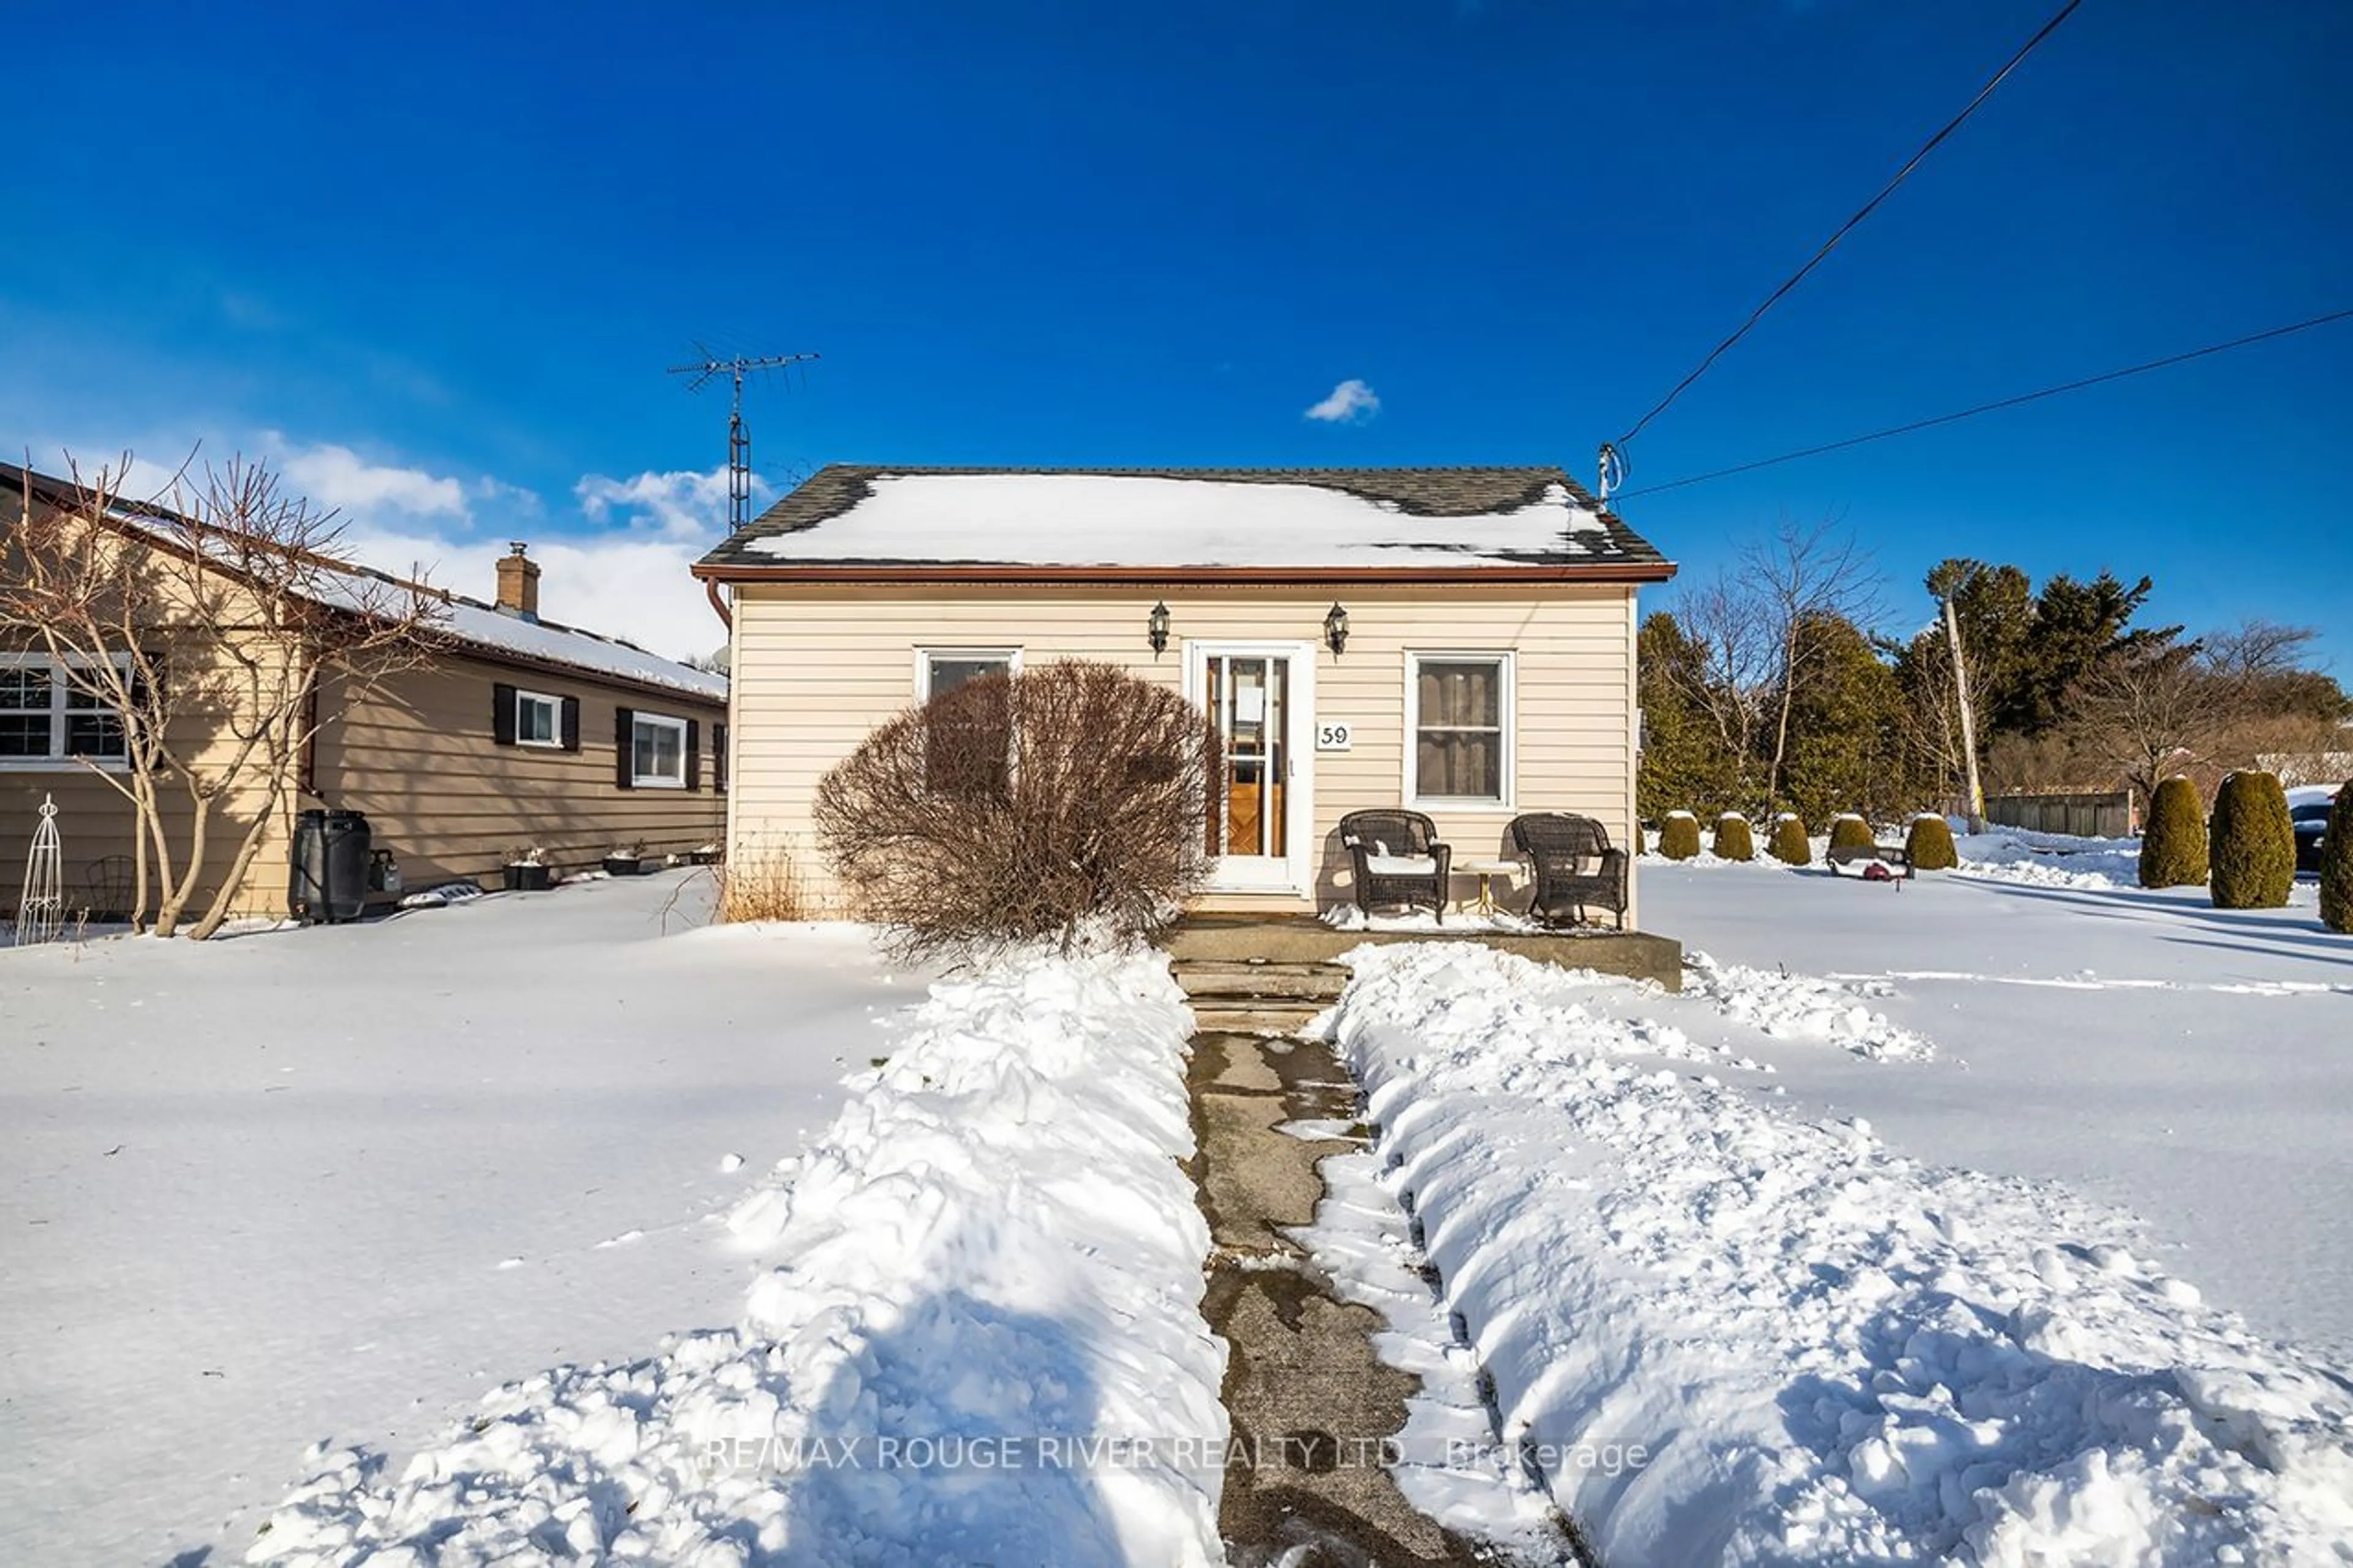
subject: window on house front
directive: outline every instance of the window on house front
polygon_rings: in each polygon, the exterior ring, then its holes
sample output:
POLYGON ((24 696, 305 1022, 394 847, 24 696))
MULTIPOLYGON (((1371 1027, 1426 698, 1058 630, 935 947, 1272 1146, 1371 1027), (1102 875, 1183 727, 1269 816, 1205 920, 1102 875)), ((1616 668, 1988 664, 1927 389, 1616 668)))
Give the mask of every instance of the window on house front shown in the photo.
POLYGON ((127 755, 121 714, 68 667, 44 655, 0 655, 0 766, 51 764, 79 759, 118 762, 127 755))
POLYGON ((1500 805, 1509 802, 1512 773, 1512 659, 1507 654, 1430 654, 1408 656, 1408 720, 1412 734, 1411 790, 1417 803, 1459 803, 1500 805))
MULTIPOLYGON (((967 700, 950 705, 952 711, 933 716, 925 744, 926 787, 934 792, 971 795, 1003 794, 1010 778, 1010 716, 1003 700, 1005 689, 1000 685, 993 700, 976 691, 967 700)), ((1018 652, 1008 649, 923 650, 919 656, 919 700, 926 703, 949 695, 987 676, 1011 676, 1018 668, 1018 652)))
POLYGON ((920 655, 918 700, 926 702, 985 674, 1014 674, 1018 668, 1018 652, 1009 649, 986 649, 978 650, 925 650, 920 655))
POLYGON ((519 689, 515 694, 515 741, 522 745, 557 747, 562 746, 561 698, 519 689))
POLYGON ((687 787, 687 721, 664 716, 635 714, 632 724, 633 784, 635 787, 687 787))

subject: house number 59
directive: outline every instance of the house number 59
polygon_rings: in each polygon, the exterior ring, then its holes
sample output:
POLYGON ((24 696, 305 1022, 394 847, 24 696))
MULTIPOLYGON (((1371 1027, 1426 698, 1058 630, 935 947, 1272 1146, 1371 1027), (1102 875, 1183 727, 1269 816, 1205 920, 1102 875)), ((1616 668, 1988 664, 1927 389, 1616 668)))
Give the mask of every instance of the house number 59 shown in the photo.
POLYGON ((1315 748, 1318 752, 1346 752, 1352 749, 1352 728, 1345 722, 1320 721, 1316 727, 1315 748))

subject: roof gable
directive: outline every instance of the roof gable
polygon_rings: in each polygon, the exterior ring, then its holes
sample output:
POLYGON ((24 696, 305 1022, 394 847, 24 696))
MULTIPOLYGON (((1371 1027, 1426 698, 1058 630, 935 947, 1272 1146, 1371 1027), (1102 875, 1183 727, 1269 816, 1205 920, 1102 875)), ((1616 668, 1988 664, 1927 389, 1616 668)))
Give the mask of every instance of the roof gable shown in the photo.
POLYGON ((1659 552, 1556 468, 1215 469, 1127 468, 1072 469, 957 468, 836 465, 824 468, 702 560, 697 574, 716 578, 947 574, 968 577, 1297 574, 1322 576, 1484 575, 1662 577, 1672 571, 1659 552))

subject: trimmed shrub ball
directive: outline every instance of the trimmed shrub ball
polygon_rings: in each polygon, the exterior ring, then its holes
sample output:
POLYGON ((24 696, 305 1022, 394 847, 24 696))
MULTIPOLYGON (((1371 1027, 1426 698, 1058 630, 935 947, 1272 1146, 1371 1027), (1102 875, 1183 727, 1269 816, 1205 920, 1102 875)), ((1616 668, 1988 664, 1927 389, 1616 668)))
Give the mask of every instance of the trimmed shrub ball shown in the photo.
POLYGON ((2284 907, 2295 875, 2293 825, 2284 789, 2275 774, 2250 770, 2226 776, 2217 795, 2209 842, 2210 894, 2213 907, 2234 909, 2284 907))
POLYGON ((2155 791, 2142 839, 2138 863, 2138 879, 2141 887, 2153 889, 2203 884, 2208 875, 2207 829, 2197 788, 2188 777, 2178 775, 2163 780, 2155 791))
POLYGON ((1875 837, 1869 824, 1860 816, 1850 814, 1842 814, 1831 820, 1829 847, 1833 850, 1850 848, 1876 849, 1875 837))
POLYGON ((1958 864, 1957 851, 1948 823, 1939 815, 1923 815, 1914 818, 1907 831, 1905 847, 1908 859, 1915 870, 1940 870, 1956 868, 1958 864))
POLYGON ((1810 865, 1811 858, 1810 844, 1804 822, 1793 816, 1785 816, 1776 822, 1768 840, 1768 852, 1776 858, 1793 867, 1810 865))
POLYGON ((1701 847, 1697 819, 1689 813, 1671 813, 1662 823, 1659 837, 1659 853, 1669 859, 1688 860, 1697 857, 1701 847))
POLYGON ((2323 923, 2332 931, 2353 933, 2353 783, 2348 783, 2337 794, 2325 830, 2320 857, 2320 911, 2323 923))
POLYGON ((1713 852, 1719 858, 1746 863, 1754 858, 1755 849, 1751 827, 1745 817, 1736 813, 1725 813, 1715 824, 1713 852))

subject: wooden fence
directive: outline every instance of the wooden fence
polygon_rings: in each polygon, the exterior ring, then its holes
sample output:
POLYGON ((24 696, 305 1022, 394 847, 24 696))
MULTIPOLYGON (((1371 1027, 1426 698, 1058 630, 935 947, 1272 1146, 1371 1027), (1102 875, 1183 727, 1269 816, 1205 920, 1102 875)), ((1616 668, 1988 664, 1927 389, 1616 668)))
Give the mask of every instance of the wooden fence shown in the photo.
POLYGON ((2112 838, 2131 837, 2137 830, 2134 797, 2130 790, 2102 794, 2014 795, 1990 797, 1987 803, 1987 815, 1993 823, 2040 832, 2112 838))

